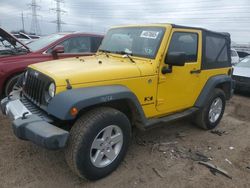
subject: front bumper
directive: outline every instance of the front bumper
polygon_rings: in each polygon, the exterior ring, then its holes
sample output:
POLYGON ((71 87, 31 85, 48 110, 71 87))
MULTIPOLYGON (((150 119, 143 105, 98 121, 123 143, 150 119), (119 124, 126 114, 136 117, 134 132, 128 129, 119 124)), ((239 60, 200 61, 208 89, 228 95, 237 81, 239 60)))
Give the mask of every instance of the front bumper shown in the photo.
POLYGON ((248 91, 249 93, 250 89, 250 78, 236 75, 235 76, 234 74, 233 79, 235 82, 235 88, 236 92, 237 90, 244 91, 248 91))
POLYGON ((246 82, 244 82, 236 81, 236 85, 235 90, 248 91, 250 91, 250 83, 246 82))
POLYGON ((45 148, 53 150, 58 149, 64 148, 68 139, 69 132, 55 126, 49 123, 44 119, 33 113, 23 104, 19 98, 4 98, 1 102, 1 109, 3 113, 13 120, 12 125, 13 130, 15 135, 19 138, 24 140, 28 140, 36 144, 45 148))

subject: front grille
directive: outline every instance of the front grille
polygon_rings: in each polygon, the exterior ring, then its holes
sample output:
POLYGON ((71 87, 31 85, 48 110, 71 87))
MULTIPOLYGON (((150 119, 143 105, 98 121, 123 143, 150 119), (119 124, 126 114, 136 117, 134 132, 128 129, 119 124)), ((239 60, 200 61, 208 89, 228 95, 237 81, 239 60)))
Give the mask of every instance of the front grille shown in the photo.
POLYGON ((24 95, 31 101, 37 105, 41 106, 46 104, 44 97, 46 89, 47 89, 50 82, 50 78, 47 77, 41 73, 40 72, 30 69, 29 68, 27 77, 26 82, 23 88, 24 95))

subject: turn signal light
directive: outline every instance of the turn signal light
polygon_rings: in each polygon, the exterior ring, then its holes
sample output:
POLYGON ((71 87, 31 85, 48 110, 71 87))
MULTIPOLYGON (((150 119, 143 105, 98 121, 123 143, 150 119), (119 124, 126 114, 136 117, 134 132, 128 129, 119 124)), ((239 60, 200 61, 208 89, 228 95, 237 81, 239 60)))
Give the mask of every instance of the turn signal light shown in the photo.
POLYGON ((70 110, 70 114, 73 116, 76 116, 78 113, 78 109, 74 107, 70 110))

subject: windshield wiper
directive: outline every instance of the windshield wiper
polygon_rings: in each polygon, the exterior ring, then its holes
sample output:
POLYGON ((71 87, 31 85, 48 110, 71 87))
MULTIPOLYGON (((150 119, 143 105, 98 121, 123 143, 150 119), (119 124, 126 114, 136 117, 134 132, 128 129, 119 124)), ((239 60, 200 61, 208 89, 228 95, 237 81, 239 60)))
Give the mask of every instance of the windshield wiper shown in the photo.
POLYGON ((113 52, 115 53, 123 55, 122 57, 127 58, 125 57, 129 58, 132 63, 136 63, 135 62, 131 56, 134 56, 132 55, 134 54, 123 51, 115 51, 117 52, 113 52))

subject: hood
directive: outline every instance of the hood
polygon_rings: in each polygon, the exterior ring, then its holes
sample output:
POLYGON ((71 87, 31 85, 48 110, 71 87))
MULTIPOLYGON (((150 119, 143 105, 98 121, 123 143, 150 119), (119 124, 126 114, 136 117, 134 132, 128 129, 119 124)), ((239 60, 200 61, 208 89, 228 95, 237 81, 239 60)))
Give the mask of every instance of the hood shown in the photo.
POLYGON ((233 75, 237 76, 248 77, 250 78, 250 68, 246 67, 236 67, 238 66, 234 67, 233 75))
POLYGON ((47 75, 55 80, 57 86, 63 86, 67 84, 66 79, 69 79, 70 84, 73 85, 87 83, 102 81, 121 79, 124 79, 141 76, 140 71, 136 64, 131 62, 127 57, 126 59, 102 56, 103 57, 97 56, 88 56, 86 57, 72 58, 68 58, 60 60, 50 61, 31 65, 30 67, 38 71, 47 75))
MULTIPOLYGON (((29 48, 24 44, 12 35, 6 31, 4 29, 0 28, 0 40, 1 42, 5 41, 6 41, 14 47, 17 46, 17 43, 24 47, 25 49, 29 51, 29 48)), ((3 46, 2 43, 0 43, 1 49, 0 47, 0 51, 4 51, 9 50, 3 46)))

